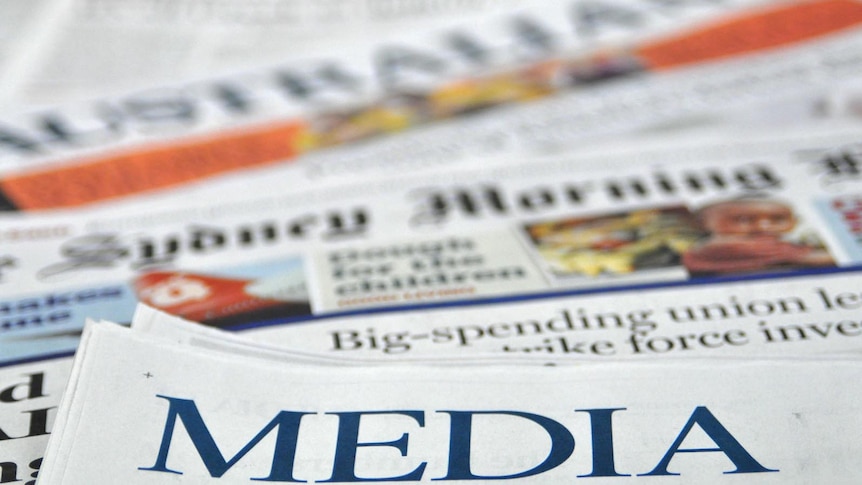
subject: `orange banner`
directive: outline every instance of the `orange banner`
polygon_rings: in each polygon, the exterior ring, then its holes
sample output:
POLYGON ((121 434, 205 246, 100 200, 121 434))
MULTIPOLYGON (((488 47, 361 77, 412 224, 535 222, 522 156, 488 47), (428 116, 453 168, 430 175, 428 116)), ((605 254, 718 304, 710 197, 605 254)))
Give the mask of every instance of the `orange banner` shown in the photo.
POLYGON ((0 190, 20 210, 27 210, 71 207, 177 185, 230 171, 284 161, 297 156, 300 135, 305 128, 302 122, 293 121, 235 133, 219 133, 205 138, 162 145, 121 154, 71 162, 67 166, 55 167, 42 171, 12 176, 0 182, 0 190))
POLYGON ((788 45, 831 33, 862 23, 862 3, 852 0, 822 0, 774 7, 733 19, 726 20, 691 32, 648 44, 637 49, 636 54, 650 70, 668 69, 683 65, 745 54, 788 45))

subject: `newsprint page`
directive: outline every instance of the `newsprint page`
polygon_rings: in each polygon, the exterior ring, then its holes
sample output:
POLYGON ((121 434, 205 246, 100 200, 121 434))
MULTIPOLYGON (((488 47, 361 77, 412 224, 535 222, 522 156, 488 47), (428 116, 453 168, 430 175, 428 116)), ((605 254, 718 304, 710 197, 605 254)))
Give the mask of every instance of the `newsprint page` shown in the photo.
POLYGON ((0 484, 62 485, 412 482, 475 483, 862 484, 862 50, 862 0, 202 0, 9 0, 0 14, 0 484))

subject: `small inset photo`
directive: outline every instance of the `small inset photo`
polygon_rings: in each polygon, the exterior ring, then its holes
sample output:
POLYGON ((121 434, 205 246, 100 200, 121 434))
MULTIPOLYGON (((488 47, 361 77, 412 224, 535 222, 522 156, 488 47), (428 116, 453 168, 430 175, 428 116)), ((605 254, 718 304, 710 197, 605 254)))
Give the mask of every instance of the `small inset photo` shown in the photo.
POLYGON ((557 219, 528 224, 523 227, 531 247, 554 282, 566 285, 585 285, 605 283, 611 281, 622 283, 646 282, 673 279, 685 279, 687 275, 682 262, 682 255, 705 236, 695 216, 684 205, 659 208, 642 209, 588 217, 557 219))
POLYGON ((275 261, 270 264, 220 271, 158 270, 144 272, 135 278, 132 285, 139 300, 148 305, 174 315, 209 326, 227 328, 278 319, 310 315, 311 310, 302 263, 300 258, 281 261, 275 261))
POLYGON ((685 253, 682 261, 692 277, 709 277, 739 274, 782 272, 811 268, 832 267, 836 265, 834 260, 816 233, 804 226, 789 203, 774 198, 750 196, 719 201, 703 205, 696 212, 698 221, 706 235, 685 253))

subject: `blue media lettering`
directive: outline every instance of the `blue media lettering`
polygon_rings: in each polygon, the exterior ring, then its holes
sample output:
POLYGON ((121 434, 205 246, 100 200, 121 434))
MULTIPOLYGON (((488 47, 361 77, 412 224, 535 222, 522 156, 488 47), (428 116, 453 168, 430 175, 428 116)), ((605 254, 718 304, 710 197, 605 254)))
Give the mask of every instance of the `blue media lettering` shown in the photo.
MULTIPOLYGON (((418 481, 429 478, 433 481, 478 480, 504 480, 540 475, 565 463, 575 452, 575 437, 564 424, 546 416, 517 410, 438 410, 433 413, 449 415, 448 451, 445 476, 426 477, 427 461, 423 461, 409 472, 395 476, 357 477, 357 452, 362 448, 376 447, 395 448, 403 458, 408 456, 409 431, 399 430, 400 437, 391 441, 367 442, 359 439, 360 422, 364 416, 402 416, 411 429, 425 428, 426 412, 421 410, 368 410, 345 412, 327 412, 322 414, 336 416, 338 420, 330 477, 315 479, 319 483, 345 483, 379 481, 418 481), (473 419, 479 415, 487 419, 516 418, 538 426, 550 440, 550 451, 539 464, 518 472, 495 475, 476 472, 470 460, 480 452, 473 444, 473 419)), ((267 436, 274 432, 275 440, 268 476, 247 477, 254 481, 298 483, 307 481, 295 476, 296 452, 304 417, 320 413, 282 410, 232 457, 224 457, 193 400, 157 395, 168 402, 168 411, 155 464, 138 470, 183 475, 182 463, 168 462, 178 420, 180 421, 210 476, 216 478, 222 477, 267 436)), ((765 467, 755 459, 706 406, 697 406, 685 421, 666 451, 656 454, 657 464, 650 469, 637 474, 619 470, 616 463, 612 419, 614 414, 627 408, 574 409, 574 413, 587 416, 590 422, 590 443, 592 470, 588 473, 572 473, 572 478, 654 476, 680 475, 670 470, 671 462, 677 454, 722 453, 734 468, 722 472, 726 474, 741 474, 775 472, 780 470, 765 467), (684 441, 696 426, 716 445, 710 448, 683 448, 684 441)))

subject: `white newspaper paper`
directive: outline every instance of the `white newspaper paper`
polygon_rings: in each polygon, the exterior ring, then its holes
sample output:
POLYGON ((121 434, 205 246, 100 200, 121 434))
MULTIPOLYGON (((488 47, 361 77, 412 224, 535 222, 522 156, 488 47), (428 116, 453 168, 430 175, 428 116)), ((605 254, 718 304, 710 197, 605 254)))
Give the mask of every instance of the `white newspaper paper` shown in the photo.
MULTIPOLYGON (((136 195, 180 189, 202 180, 253 169, 264 170, 303 160, 345 181, 357 171, 398 159, 401 170, 464 159, 469 155, 574 146, 579 142, 653 126, 707 121, 728 112, 759 111, 778 102, 805 106, 859 77, 862 3, 855 0, 822 0, 798 2, 645 2, 635 9, 573 0, 528 6, 490 22, 416 33, 386 44, 356 45, 355 52, 339 52, 333 57, 316 57, 241 73, 6 116, 0 121, 0 206, 10 211, 35 211, 96 205, 136 195), (410 129, 411 137, 385 136, 410 129)), ((308 184, 294 172, 275 170, 257 191, 290 190, 308 184)), ((805 114, 812 107, 787 111, 805 114)))
POLYGON ((525 483, 567 483, 576 478, 670 480, 703 483, 853 483, 861 478, 854 463, 859 433, 843 432, 860 426, 858 386, 847 385, 861 378, 862 364, 855 360, 714 362, 692 360, 684 366, 663 364, 574 367, 489 367, 469 370, 413 367, 363 368, 293 367, 171 344, 107 324, 89 328, 40 473, 40 484, 81 483, 162 483, 173 480, 213 483, 253 480, 339 482, 398 480, 412 482, 480 480, 488 482, 518 480, 525 483))
POLYGON ((32 61, 31 55, 34 46, 44 45, 48 33, 56 20, 61 16, 62 4, 66 0, 6 0, 0 3, 0 105, 4 110, 13 109, 21 110, 27 105, 20 100, 9 99, 13 85, 17 84, 22 66, 32 61))
MULTIPOLYGON (((145 0, 108 1, 104 0, 53 0, 65 4, 62 13, 48 26, 39 26, 50 36, 32 44, 16 46, 26 53, 26 63, 19 67, 4 93, 15 103, 44 105, 91 97, 98 93, 114 93, 173 83, 179 78, 210 76, 214 73, 267 63, 274 63, 333 51, 347 45, 381 40, 411 31, 442 27, 457 22, 473 21, 507 11, 524 1, 504 0, 438 1, 434 0, 413 0, 393 2, 388 0, 355 1, 269 0, 250 2, 238 0, 179 0, 168 2, 145 0)), ((21 10, 34 11, 32 0, 9 0, 11 13, 21 10)), ((11 35, 18 17, 9 17, 11 35)), ((41 14, 39 22, 48 20, 41 14)))

